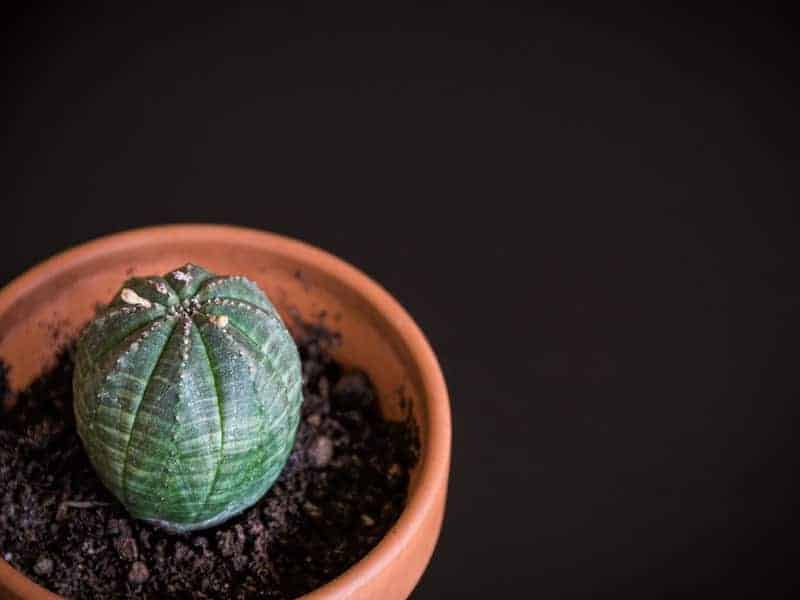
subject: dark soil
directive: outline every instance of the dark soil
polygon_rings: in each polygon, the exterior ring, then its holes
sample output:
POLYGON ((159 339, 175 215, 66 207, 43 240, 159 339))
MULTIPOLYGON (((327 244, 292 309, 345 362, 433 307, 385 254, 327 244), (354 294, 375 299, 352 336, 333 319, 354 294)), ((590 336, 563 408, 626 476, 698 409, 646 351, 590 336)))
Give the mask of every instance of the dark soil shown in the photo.
MULTIPOLYGON (((305 401, 295 447, 279 480, 258 504, 220 527, 186 535, 172 534, 131 518, 98 481, 85 455, 72 423, 72 349, 62 350, 56 365, 18 396, 16 407, 0 417, 0 554, 13 565, 46 587, 69 598, 291 598, 313 590, 338 575, 372 549, 399 517, 407 497, 408 471, 417 460, 418 442, 413 422, 384 422, 377 408, 375 392, 366 374, 343 371, 327 352, 338 339, 319 327, 305 327, 297 340, 303 363, 305 401)), ((5 368, 0 364, 0 392, 5 392, 5 368)))

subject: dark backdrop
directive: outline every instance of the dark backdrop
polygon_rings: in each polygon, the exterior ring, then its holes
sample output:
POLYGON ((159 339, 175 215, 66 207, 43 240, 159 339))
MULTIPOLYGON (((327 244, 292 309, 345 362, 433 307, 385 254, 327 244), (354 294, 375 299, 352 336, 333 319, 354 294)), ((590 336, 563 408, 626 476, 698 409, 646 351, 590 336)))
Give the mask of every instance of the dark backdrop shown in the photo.
POLYGON ((794 564, 781 549, 797 503, 792 484, 798 461, 791 444, 797 419, 796 349, 790 326, 800 292, 790 257, 795 233, 798 159, 793 28, 782 16, 736 12, 705 14, 484 10, 345 12, 340 7, 284 13, 221 8, 188 10, 127 3, 129 8, 19 11, 4 19, 6 58, 0 205, 0 284, 63 248, 114 231, 153 223, 199 221, 238 223, 302 238, 352 262, 388 288, 419 321, 442 361, 452 396, 454 443, 450 500, 441 542, 414 598, 576 597, 594 594, 661 596, 668 592, 755 591, 782 583, 794 564))

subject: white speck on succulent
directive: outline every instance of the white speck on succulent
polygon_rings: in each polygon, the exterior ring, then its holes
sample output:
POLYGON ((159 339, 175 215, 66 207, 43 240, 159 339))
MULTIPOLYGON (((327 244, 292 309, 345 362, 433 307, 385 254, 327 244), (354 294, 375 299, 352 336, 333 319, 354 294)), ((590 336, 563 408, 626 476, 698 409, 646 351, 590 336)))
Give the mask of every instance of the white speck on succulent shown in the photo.
MULTIPOLYGON (((181 270, 175 270, 172 274, 175 279, 188 283, 194 278, 191 274, 181 270)), ((187 265, 186 268, 190 268, 190 265, 187 265)))
POLYGON ((229 322, 228 316, 224 315, 211 315, 208 317, 210 322, 218 327, 223 328, 227 326, 229 322))
POLYGON ((152 283, 156 289, 160 294, 168 296, 169 294, 168 289, 165 283, 161 281, 155 280, 151 280, 150 283, 152 283))
POLYGON ((121 298, 125 303, 137 306, 141 306, 145 308, 150 308, 152 305, 150 301, 140 296, 133 290, 129 288, 124 288, 121 292, 121 298))

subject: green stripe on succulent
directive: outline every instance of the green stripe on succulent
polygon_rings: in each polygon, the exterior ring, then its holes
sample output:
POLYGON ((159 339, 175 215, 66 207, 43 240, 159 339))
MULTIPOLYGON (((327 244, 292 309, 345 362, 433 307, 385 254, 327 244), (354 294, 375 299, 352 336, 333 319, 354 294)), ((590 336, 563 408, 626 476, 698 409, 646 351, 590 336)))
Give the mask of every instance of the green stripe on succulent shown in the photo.
POLYGON ((163 276, 128 279, 107 308, 88 325, 78 342, 75 373, 73 381, 77 429, 89 457, 102 482, 135 516, 177 531, 189 531, 219 524, 255 503, 274 482, 286 462, 294 440, 302 399, 300 362, 296 346, 273 305, 254 283, 240 276, 219 277, 199 267, 188 264, 163 276))

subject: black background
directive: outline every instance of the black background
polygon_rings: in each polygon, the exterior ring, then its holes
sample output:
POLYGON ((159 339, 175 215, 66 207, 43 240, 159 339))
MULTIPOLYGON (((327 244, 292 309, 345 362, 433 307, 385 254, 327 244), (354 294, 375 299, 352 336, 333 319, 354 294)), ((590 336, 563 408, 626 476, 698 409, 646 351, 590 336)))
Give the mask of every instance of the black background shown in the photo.
POLYGON ((297 5, 292 11, 183 8, 126 3, 114 9, 31 10, 6 14, 2 38, 6 44, 0 207, 0 285, 54 252, 100 235, 146 224, 193 221, 236 223, 298 237, 339 255, 373 276, 404 304, 428 335, 442 362, 453 400, 454 442, 449 504, 441 543, 413 598, 660 596, 673 592, 753 592, 787 584, 795 562, 781 547, 793 522, 796 454, 791 445, 798 417, 795 318, 800 291, 791 254, 796 227, 797 104, 793 25, 779 14, 626 12, 453 8, 344 11, 336 2, 318 11, 297 5))

